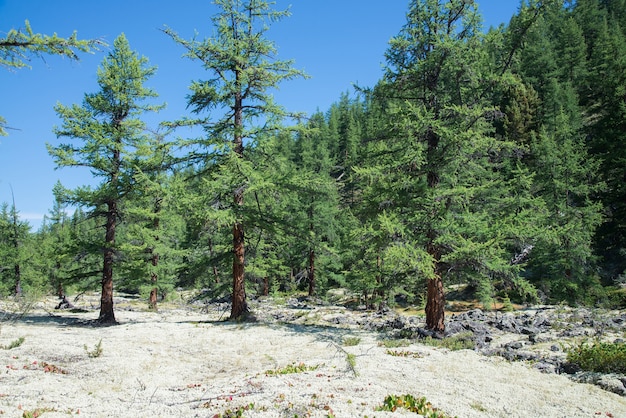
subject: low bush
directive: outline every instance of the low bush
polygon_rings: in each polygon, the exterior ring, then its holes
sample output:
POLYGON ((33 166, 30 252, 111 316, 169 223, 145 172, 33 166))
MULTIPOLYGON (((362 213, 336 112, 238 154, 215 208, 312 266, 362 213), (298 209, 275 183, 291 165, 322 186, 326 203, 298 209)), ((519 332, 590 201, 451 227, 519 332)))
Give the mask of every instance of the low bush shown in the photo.
POLYGON ((384 399, 383 404, 375 409, 379 411, 388 411, 395 412, 398 408, 402 408, 428 418, 449 418, 449 416, 433 407, 431 403, 427 401, 425 397, 417 398, 407 393, 406 395, 389 395, 384 399))
POLYGON ((567 361, 578 366, 583 370, 588 371, 606 373, 626 373, 626 343, 613 343, 596 341, 592 345, 584 341, 577 346, 571 347, 566 349, 567 361))
POLYGON ((297 364, 293 363, 282 368, 264 371, 266 375, 280 375, 296 373, 303 373, 303 372, 316 370, 320 366, 309 366, 303 363, 297 364))
POLYGON ((424 344, 430 346, 445 348, 453 351, 467 349, 473 349, 475 345, 472 332, 465 332, 457 334, 444 338, 440 339, 429 337, 419 340, 424 344))

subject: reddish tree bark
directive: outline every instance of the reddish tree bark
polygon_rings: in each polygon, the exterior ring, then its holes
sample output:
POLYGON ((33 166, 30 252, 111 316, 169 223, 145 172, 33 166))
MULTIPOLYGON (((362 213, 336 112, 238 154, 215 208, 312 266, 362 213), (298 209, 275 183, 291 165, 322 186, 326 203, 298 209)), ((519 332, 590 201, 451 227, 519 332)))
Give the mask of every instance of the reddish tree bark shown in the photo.
MULTIPOLYGON (((245 281, 245 242, 244 227, 242 222, 237 220, 233 227, 233 288, 231 314, 230 320, 239 320, 246 316, 250 312, 246 302, 245 281)), ((233 145, 234 151, 239 158, 243 158, 244 147, 243 142, 243 96, 241 92, 235 93, 234 114, 234 131, 233 145)), ((244 186, 237 188, 234 192, 234 205, 235 209, 242 206, 244 202, 244 186)), ((236 84, 239 85, 240 76, 240 71, 235 71, 236 84)))
MULTIPOLYGON (((435 277, 428 280, 427 289, 426 320, 426 327, 434 332, 445 332, 445 296, 441 272, 441 249, 435 242, 438 233, 432 228, 426 233, 429 240, 427 247, 427 251, 431 256, 434 262, 434 269, 435 277)), ((427 152, 427 156, 432 168, 427 174, 427 183, 429 188, 434 189, 439 185, 439 175, 434 168, 435 153, 438 147, 440 138, 430 127, 426 132, 427 152)), ((432 215, 434 219, 437 215, 436 208, 432 215)))
POLYGON ((426 319, 426 328, 436 332, 445 332, 445 297, 442 278, 438 276, 435 278, 428 280, 427 289, 426 319))
POLYGON ((233 268, 233 289, 231 315, 229 319, 234 320, 243 318, 249 313, 249 309, 247 305, 246 298, 244 275, 245 249, 245 243, 243 225, 238 221, 233 228, 233 247, 234 251, 233 268))
POLYGON ((116 324, 113 306, 113 272, 114 250, 117 212, 117 204, 115 200, 108 203, 108 209, 106 223, 105 243, 103 269, 100 313, 98 321, 104 324, 116 324))

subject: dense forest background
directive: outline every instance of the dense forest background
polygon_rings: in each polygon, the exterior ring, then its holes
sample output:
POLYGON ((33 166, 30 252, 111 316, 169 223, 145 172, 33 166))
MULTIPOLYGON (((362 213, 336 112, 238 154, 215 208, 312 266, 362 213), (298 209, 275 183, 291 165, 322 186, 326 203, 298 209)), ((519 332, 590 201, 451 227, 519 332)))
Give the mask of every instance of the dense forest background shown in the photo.
MULTIPOLYGON (((85 142, 81 161, 71 154, 81 146, 64 146, 48 150, 58 165, 89 165, 103 183, 68 191, 61 183, 54 188, 56 203, 37 232, 19 218, 19 208, 7 201, 0 207, 0 295, 55 293, 62 296, 99 288, 103 275, 102 257, 107 255, 116 290, 139 294, 152 304, 175 293, 176 288, 201 289, 219 298, 233 292, 233 227, 245 226, 245 289, 249 296, 298 291, 324 296, 329 289, 348 288, 370 308, 402 302, 425 306, 428 296, 460 283, 488 308, 496 300, 626 306, 626 222, 626 0, 525 1, 509 24, 483 31, 479 11, 473 1, 411 1, 406 24, 388 44, 385 75, 376 85, 345 92, 329 109, 306 117, 288 114, 263 96, 254 96, 240 125, 228 125, 228 112, 237 107, 209 83, 191 82, 189 120, 164 122, 158 130, 147 130, 140 117, 158 107, 158 94, 134 85, 127 109, 105 106, 119 55, 136 64, 136 80, 148 80, 154 69, 132 52, 122 35, 98 72, 102 92, 86 95, 82 106, 57 106, 63 123, 56 135, 85 142), (110 158, 93 147, 112 125, 124 127, 124 140, 115 145, 117 175, 111 178, 110 158), (185 138, 180 128, 201 123, 205 134, 200 138, 185 138), (205 111, 221 101, 226 102, 223 119, 208 119, 205 111), (89 115, 110 116, 99 128, 82 123, 89 115), (116 227, 114 241, 104 236, 112 224, 116 227), (111 193, 117 197, 111 210, 111 193)), ((303 75, 277 65, 268 70, 285 78, 303 75)), ((193 53, 202 50, 169 32, 169 36, 193 53)), ((263 87, 281 80, 272 77, 263 87)))

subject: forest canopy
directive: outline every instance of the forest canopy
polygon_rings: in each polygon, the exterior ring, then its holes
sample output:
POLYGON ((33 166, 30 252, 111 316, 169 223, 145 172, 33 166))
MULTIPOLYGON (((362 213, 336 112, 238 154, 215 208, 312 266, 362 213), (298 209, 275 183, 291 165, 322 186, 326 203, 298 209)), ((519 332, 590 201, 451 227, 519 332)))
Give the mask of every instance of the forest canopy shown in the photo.
MULTIPOLYGON (((289 15, 264 1, 238 2, 219 0, 212 38, 187 40, 168 27, 163 42, 176 42, 188 58, 207 71, 205 79, 192 81, 187 95, 189 115, 181 120, 163 121, 158 132, 146 130, 142 114, 159 109, 158 94, 142 86, 155 70, 120 34, 98 71, 99 92, 86 92, 82 104, 59 104, 56 109, 64 123, 55 133, 71 142, 48 150, 58 166, 84 165, 95 169, 101 181, 96 188, 54 186, 55 203, 40 230, 33 232, 20 218, 15 204, 3 203, 0 213, 0 294, 6 296, 22 292, 68 294, 104 287, 139 294, 153 306, 179 289, 201 289, 213 297, 233 298, 232 319, 247 315, 246 297, 296 291, 323 297, 329 289, 347 288, 361 305, 372 309, 404 302, 425 307, 428 328, 442 332, 446 290, 459 284, 487 308, 504 299, 525 303, 603 304, 626 307, 626 4, 625 0, 524 1, 508 24, 484 31, 477 2, 462 0, 411 0, 405 24, 388 43, 383 77, 374 85, 341 95, 330 108, 307 116, 295 115, 274 102, 268 90, 291 78, 307 76, 288 61, 279 60, 265 29, 289 15), (203 128, 200 138, 184 138, 179 128, 192 125, 203 128), (70 215, 66 207, 79 207, 70 215)), ((100 311, 102 320, 114 321, 111 300, 110 313, 100 311)))

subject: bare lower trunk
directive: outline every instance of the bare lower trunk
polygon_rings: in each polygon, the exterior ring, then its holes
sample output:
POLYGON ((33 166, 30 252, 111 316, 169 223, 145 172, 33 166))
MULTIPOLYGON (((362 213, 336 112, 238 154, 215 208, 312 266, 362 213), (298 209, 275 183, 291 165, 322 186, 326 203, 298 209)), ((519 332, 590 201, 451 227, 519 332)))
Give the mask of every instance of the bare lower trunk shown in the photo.
POLYGON ((151 289, 149 297, 149 309, 154 310, 158 310, 157 303, 158 291, 159 290, 155 287, 151 289))
POLYGON ((426 320, 426 328, 436 332, 445 332, 445 298, 443 284, 441 277, 437 276, 436 278, 428 280, 427 289, 426 320))
POLYGON ((269 279, 267 276, 263 278, 263 290, 262 292, 263 296, 268 296, 269 294, 269 279))
POLYGON ((105 324, 112 324, 116 323, 113 306, 113 270, 114 250, 117 209, 115 201, 108 204, 108 210, 106 226, 104 257, 103 269, 101 298, 99 322, 105 324))
POLYGON ((246 316, 249 312, 246 300, 244 273, 245 251, 243 225, 238 221, 233 228, 233 247, 234 251, 233 268, 233 289, 231 315, 230 320, 237 320, 246 316))

